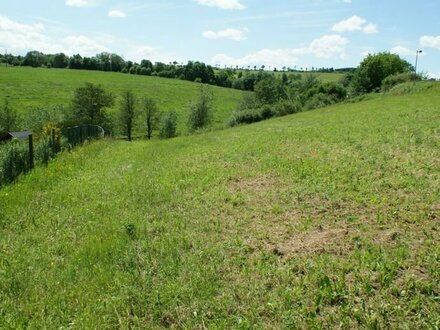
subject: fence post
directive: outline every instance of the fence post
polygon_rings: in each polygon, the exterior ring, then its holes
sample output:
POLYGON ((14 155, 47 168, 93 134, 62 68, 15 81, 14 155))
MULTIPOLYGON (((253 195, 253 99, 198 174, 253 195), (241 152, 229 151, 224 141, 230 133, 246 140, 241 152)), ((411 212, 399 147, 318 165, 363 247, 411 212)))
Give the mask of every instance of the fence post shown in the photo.
POLYGON ((33 169, 34 167, 34 154, 33 139, 33 135, 31 134, 30 133, 28 137, 29 139, 29 165, 30 169, 33 169))
POLYGON ((56 142, 56 135, 55 130, 53 127, 51 132, 52 142, 52 147, 53 155, 57 154, 58 150, 58 146, 56 142))

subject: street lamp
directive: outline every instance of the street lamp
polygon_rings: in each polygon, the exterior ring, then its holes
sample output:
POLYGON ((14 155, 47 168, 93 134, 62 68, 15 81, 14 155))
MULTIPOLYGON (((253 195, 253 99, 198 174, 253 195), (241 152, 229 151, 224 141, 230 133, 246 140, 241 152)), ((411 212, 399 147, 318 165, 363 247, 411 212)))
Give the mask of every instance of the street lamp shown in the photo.
POLYGON ((416 75, 417 73, 418 57, 418 55, 422 53, 422 50, 417 50, 416 53, 415 69, 415 71, 416 75))

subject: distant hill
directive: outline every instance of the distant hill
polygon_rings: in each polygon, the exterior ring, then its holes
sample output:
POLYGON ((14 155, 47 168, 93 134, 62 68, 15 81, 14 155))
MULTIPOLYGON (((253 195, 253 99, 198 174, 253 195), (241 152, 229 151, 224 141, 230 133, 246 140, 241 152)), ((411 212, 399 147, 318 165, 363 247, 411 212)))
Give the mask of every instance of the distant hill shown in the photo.
MULTIPOLYGON (((175 110, 180 115, 179 122, 180 129, 185 129, 186 112, 189 103, 196 100, 199 92, 198 88, 199 84, 181 80, 108 72, 81 70, 35 68, 25 67, 4 67, 0 68, 0 102, 3 98, 8 97, 12 106, 16 108, 23 114, 35 107, 47 107, 57 105, 68 106, 73 95, 74 89, 83 85, 87 82, 101 85, 107 90, 118 96, 126 89, 131 89, 139 97, 148 96, 156 100, 161 111, 175 110)), ((213 127, 223 127, 242 95, 247 92, 214 86, 210 86, 214 95, 215 110, 213 127)), ((116 101, 113 111, 117 110, 118 105, 116 101)))

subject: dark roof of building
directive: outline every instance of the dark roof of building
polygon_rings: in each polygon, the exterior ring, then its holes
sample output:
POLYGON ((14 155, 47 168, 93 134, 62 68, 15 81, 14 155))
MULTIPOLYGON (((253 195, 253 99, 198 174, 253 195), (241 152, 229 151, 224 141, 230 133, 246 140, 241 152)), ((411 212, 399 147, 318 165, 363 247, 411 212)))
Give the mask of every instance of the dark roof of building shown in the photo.
POLYGON ((20 139, 26 139, 33 133, 30 131, 22 131, 18 132, 9 132, 9 133, 13 138, 20 139))
POLYGON ((0 133, 0 141, 3 141, 13 139, 26 139, 33 133, 30 131, 21 131, 19 132, 8 132, 0 133))

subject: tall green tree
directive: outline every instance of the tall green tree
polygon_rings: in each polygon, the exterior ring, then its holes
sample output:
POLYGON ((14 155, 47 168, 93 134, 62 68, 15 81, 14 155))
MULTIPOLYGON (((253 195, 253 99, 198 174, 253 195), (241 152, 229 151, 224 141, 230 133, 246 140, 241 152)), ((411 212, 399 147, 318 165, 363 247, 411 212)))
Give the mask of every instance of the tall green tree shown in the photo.
POLYGON ((114 97, 111 93, 104 90, 102 86, 90 83, 86 83, 83 87, 79 87, 74 91, 74 95, 72 101, 72 110, 75 123, 80 124, 91 124, 103 126, 105 128, 110 128, 110 119, 106 110, 106 109, 114 104, 114 97))
POLYGON ((151 139, 153 131, 155 130, 160 118, 160 115, 159 110, 155 101, 151 98, 144 98, 142 104, 143 119, 145 124, 146 131, 146 135, 148 139, 151 139))
POLYGON ((203 127, 204 127, 211 121, 213 113, 213 95, 211 90, 205 85, 200 85, 199 94, 199 98, 195 103, 190 105, 189 109, 188 118, 188 127, 190 131, 194 131, 203 127))
POLYGON ((3 104, 0 108, 0 132, 7 132, 15 130, 18 126, 19 118, 18 114, 10 105, 8 99, 5 99, 3 104))
POLYGON ((132 141, 132 133, 135 121, 136 115, 136 98, 133 92, 129 90, 123 91, 122 97, 120 103, 120 124, 122 129, 126 135, 128 139, 128 141, 132 141))
POLYGON ((273 104, 285 96, 285 93, 282 84, 281 80, 277 79, 273 74, 264 78, 257 83, 254 88, 256 97, 258 101, 262 104, 273 104))
POLYGON ((402 59, 396 54, 392 54, 388 52, 373 54, 375 55, 370 54, 365 58, 354 72, 351 82, 351 87, 355 94, 368 93, 380 89, 383 81, 388 76, 400 73, 409 72, 412 70, 412 65, 406 61, 402 59))

